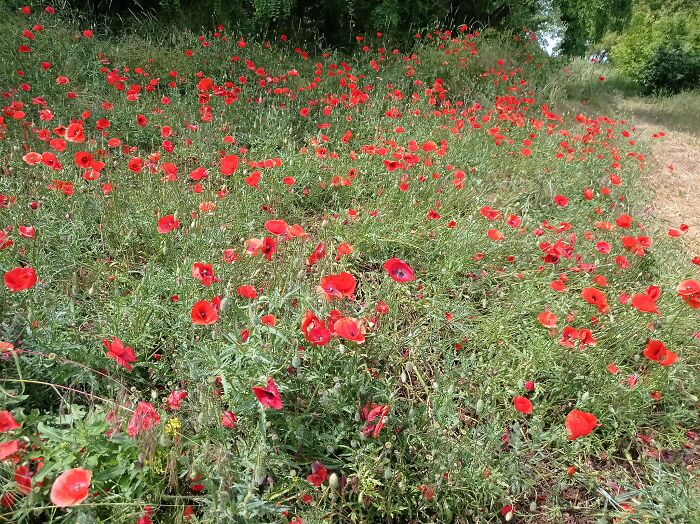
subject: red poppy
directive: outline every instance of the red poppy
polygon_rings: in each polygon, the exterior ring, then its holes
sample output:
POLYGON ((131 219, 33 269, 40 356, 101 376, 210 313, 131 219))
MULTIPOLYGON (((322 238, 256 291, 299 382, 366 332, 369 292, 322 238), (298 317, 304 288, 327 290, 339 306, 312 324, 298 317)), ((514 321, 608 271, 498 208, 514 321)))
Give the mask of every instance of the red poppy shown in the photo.
POLYGON ((178 228, 180 224, 175 218, 174 215, 168 215, 159 219, 157 229, 158 233, 164 234, 168 233, 174 229, 178 228))
POLYGON ((21 425, 16 422, 11 412, 4 410, 6 411, 0 411, 0 433, 4 433, 21 427, 21 425))
POLYGON ((677 287, 677 291, 680 296, 691 296, 700 293, 700 281, 687 279, 679 283, 677 287))
POLYGON ((349 244, 345 243, 342 243, 338 245, 338 246, 335 257, 335 260, 338 261, 344 256, 352 253, 352 248, 349 244))
POLYGON ((179 390, 174 390, 167 396, 167 401, 169 408, 175 410, 180 409, 181 403, 188 395, 187 391, 178 389, 179 390))
POLYGON ((600 313, 607 313, 610 309, 608 303, 607 298, 604 293, 595 288, 588 287, 583 289, 581 294, 583 299, 590 304, 596 305, 597 308, 600 313))
POLYGON ((16 439, 5 443, 0 443, 0 462, 16 454, 19 450, 19 441, 16 439))
POLYGON ((383 266, 384 270, 388 272, 392 279, 398 282, 414 281, 414 276, 413 271, 407 263, 397 258, 391 258, 385 262, 383 266))
POLYGON ((236 424, 238 420, 235 414, 231 411, 226 411, 222 413, 221 424, 225 427, 230 429, 234 429, 236 424))
POLYGON ((519 396, 515 396, 513 400, 514 406, 516 410, 524 414, 530 414, 533 410, 533 406, 531 401, 525 397, 519 396))
POLYGON ((333 324, 333 330, 336 335, 347 340, 354 341, 358 343, 363 343, 365 340, 365 330, 360 320, 348 317, 344 317, 337 320, 333 324))
POLYGON ((354 276, 347 272, 342 272, 336 275, 330 275, 322 277, 320 285, 327 298, 330 300, 337 298, 341 299, 344 297, 351 297, 355 291, 357 281, 354 276))
POLYGON ((589 434, 599 425, 597 419, 593 414, 577 410, 573 410, 566 416, 565 423, 566 431, 568 436, 568 440, 574 440, 578 438, 589 434))
POLYGON ((319 462, 314 462, 311 467, 312 474, 308 475, 307 478, 308 482, 316 487, 320 487, 328 478, 328 470, 319 462))
POLYGON ((656 303, 657 298, 654 298, 654 296, 647 293, 642 294, 635 294, 632 298, 631 305, 639 311, 641 312, 658 313, 659 309, 656 303))
POLYGON ((204 286, 209 287, 211 286, 213 282, 218 282, 221 280, 214 275, 213 267, 211 264, 207 264, 200 262, 196 262, 198 263, 194 263, 192 270, 192 276, 200 281, 204 286))
POLYGON ((556 195, 553 200, 555 204, 561 207, 566 207, 568 203, 568 198, 562 195, 556 195))
POLYGON ((91 471, 81 468, 74 468, 66 471, 57 477, 52 486, 50 494, 51 503, 59 507, 66 507, 78 505, 88 497, 92 473, 91 471))
POLYGON ((278 235, 282 235, 286 232, 289 227, 287 223, 283 220, 269 220, 265 222, 265 227, 271 234, 278 235))
POLYGON ((136 363, 136 357, 132 348, 124 345, 122 341, 114 336, 112 341, 105 339, 101 340, 107 351, 106 356, 116 361, 121 366, 129 371, 133 369, 132 363, 136 363))
POLYGON ((37 282, 37 277, 35 269, 30 267, 18 267, 7 271, 4 275, 4 282, 6 287, 12 292, 18 292, 24 290, 31 289, 37 282))
POLYGON ((127 434, 131 437, 133 437, 152 428, 160 422, 160 417, 153 405, 147 402, 139 402, 127 426, 127 434))
POLYGON ((257 297, 257 291, 253 286, 249 285, 242 285, 237 288, 237 294, 242 297, 249 299, 253 299, 257 297))
POLYGON ((504 237, 503 233, 501 232, 497 229, 488 229, 487 231, 487 235, 491 240, 495 241, 499 241, 503 239, 504 237))
POLYGON ((270 237, 265 237, 262 243, 261 247, 261 251, 267 260, 271 262, 272 256, 277 252, 277 242, 274 238, 270 237))
POLYGON ((306 341, 318 346, 323 346, 329 342, 331 334, 326 328, 326 324, 310 311, 307 311, 301 325, 301 329, 304 334, 306 341))
POLYGON ((215 323, 218 319, 218 313, 210 301, 200 300, 192 306, 191 315, 191 319, 194 324, 201 325, 209 325, 215 323))
POLYGON ((649 340, 642 354, 649 359, 663 366, 668 366, 676 362, 678 358, 677 354, 667 349, 663 342, 656 340, 649 340))
POLYGON ((267 387, 257 386, 251 389, 261 404, 265 407, 269 407, 278 410, 282 410, 282 401, 276 385, 272 378, 268 378, 267 387))
POLYGON ((566 326, 562 331, 562 336, 559 342, 559 344, 565 347, 573 348, 579 336, 579 331, 571 326, 566 326))
POLYGON ((27 464, 18 465, 15 471, 15 482, 17 486, 17 490, 21 493, 28 496, 31 492, 32 486, 32 473, 27 464))
POLYGON ((377 439, 380 432, 386 423, 388 413, 390 410, 390 405, 383 405, 371 404, 371 410, 369 405, 363 406, 360 413, 361 419, 367 421, 367 425, 363 428, 363 432, 367 437, 372 436, 377 439))
POLYGON ((700 309, 700 281, 694 280, 683 280, 677 287, 678 294, 686 304, 693 309, 700 309))
POLYGON ((548 328, 556 328, 557 316, 549 311, 544 311, 538 314, 537 320, 545 327, 548 328))
POLYGON ((236 155, 229 155, 222 158, 220 164, 220 170, 223 175, 229 176, 235 173, 238 167, 239 161, 239 157, 236 155))

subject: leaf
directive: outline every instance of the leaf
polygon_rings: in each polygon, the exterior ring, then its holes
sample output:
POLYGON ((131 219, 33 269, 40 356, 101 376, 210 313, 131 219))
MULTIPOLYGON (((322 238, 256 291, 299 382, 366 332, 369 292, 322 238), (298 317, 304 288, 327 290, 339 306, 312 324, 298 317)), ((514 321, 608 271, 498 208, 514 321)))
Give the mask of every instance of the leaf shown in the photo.
POLYGON ((70 431, 64 430, 57 428, 51 427, 44 424, 42 421, 37 424, 37 429, 42 438, 52 441, 77 443, 76 438, 72 435, 70 431))

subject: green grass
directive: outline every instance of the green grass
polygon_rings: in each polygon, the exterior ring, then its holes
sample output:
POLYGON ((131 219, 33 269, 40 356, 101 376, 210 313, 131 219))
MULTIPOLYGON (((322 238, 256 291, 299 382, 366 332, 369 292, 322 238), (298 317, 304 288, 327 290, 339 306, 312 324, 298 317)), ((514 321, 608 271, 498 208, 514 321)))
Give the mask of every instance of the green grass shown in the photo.
POLYGON ((669 96, 641 96, 639 88, 635 83, 616 72, 613 67, 607 64, 597 64, 576 59, 562 70, 563 81, 566 86, 566 98, 581 103, 592 110, 613 115, 624 115, 638 122, 646 122, 653 125, 663 126, 668 129, 686 134, 696 140, 700 137, 697 123, 700 118, 700 90, 688 91, 669 96))
POLYGON ((641 149, 623 135, 631 123, 589 114, 587 119, 547 117, 545 105, 558 111, 565 86, 555 65, 528 39, 496 34, 425 39, 410 50, 380 53, 381 41, 366 39, 369 50, 345 55, 308 47, 308 61, 283 42, 237 44, 239 35, 205 36, 206 48, 194 34, 113 34, 98 27, 90 40, 71 13, 21 15, 15 8, 3 11, 0 75, 4 120, 0 220, 13 244, 0 251, 0 271, 30 265, 40 281, 25 292, 0 288, 0 338, 23 351, 1 354, 0 410, 9 410, 22 426, 0 440, 19 438, 28 445, 1 466, 0 492, 14 494, 14 504, 0 513, 7 522, 135 522, 151 505, 153 522, 183 522, 191 509, 191 522, 355 522, 605 522, 695 522, 699 518, 697 484, 699 365, 698 314, 675 295, 679 281, 698 278, 698 266, 644 209, 649 196, 639 182, 641 149), (321 348, 306 341, 300 327, 307 310, 326 320, 333 315, 360 319, 367 333, 363 344, 337 337, 321 348), (66 125, 84 113, 86 141, 55 152, 63 167, 56 170, 22 161, 24 153, 52 151, 35 131, 66 125), (67 511, 50 505, 49 490, 59 473, 79 466, 93 471, 89 498, 67 511), (270 218, 300 225, 309 236, 278 240, 272 260, 245 254, 245 240, 272 237, 264 225, 270 218), (329 302, 318 289, 322 277, 345 271, 358 280, 353 297, 329 302), (601 425, 584 437, 568 442, 563 420, 573 408, 595 414, 601 425), (149 402, 159 411, 160 423, 132 439, 126 427, 138 402, 149 402), (641 294, 652 284, 660 287, 659 314, 643 313, 619 300, 621 294, 641 294), (106 357, 102 340, 114 337, 132 347, 138 360, 130 372, 106 357), (222 298, 218 321, 208 326, 192 325, 191 306, 215 296, 222 298), (597 345, 569 350, 557 342, 566 326, 590 329, 597 345), (391 406, 377 436, 364 434, 361 407, 370 404, 391 406), (251 390, 273 376, 282 398, 282 410, 264 409, 251 390), (680 358, 665 368, 642 355, 647 339, 659 339, 680 358), (98 180, 85 180, 73 157, 83 150, 106 162, 98 180), (381 266, 395 256, 415 270, 415 281, 396 283, 381 266), (585 287, 599 287, 609 299, 610 312, 600 313, 580 296, 585 287), (653 244, 641 257, 623 249, 620 236, 649 235, 653 244), (195 262, 211 263, 219 280, 206 288, 191 275, 195 262), (198 73, 238 95, 200 97, 198 73), (242 157, 237 173, 225 178, 218 170, 221 152, 242 157), (131 157, 146 158, 159 151, 158 165, 135 174, 126 167, 131 157), (543 249, 560 241, 572 249, 555 263, 545 262, 543 249), (19 494, 14 472, 30 463, 31 492, 19 494), (156 232, 158 218, 174 213, 181 226, 167 235, 156 232), (316 461, 331 475, 319 488, 307 481, 316 461), (529 416, 514 410, 513 396, 528 396, 535 407, 529 416), (167 407, 166 397, 179 388, 189 393, 177 411, 167 407), (32 98, 42 96, 55 116, 42 122, 32 98), (209 170, 198 194, 188 176, 198 166, 209 170), (559 318, 551 333, 536 320, 547 308, 559 318), (161 126, 174 129, 172 153, 162 148, 161 126), (108 83, 102 67, 125 78, 123 92, 108 83), (178 181, 162 181, 164 162, 178 166, 178 181), (256 287, 258 298, 245 300, 235 292, 242 284, 256 287), (310 267, 306 261, 321 241, 327 256, 310 267), (49 187, 55 179, 75 184, 71 196, 49 187), (221 415, 229 409, 239 419, 234 429, 221 426, 221 415), (631 228, 610 227, 623 212, 635 217, 631 228), (45 28, 30 42, 20 34, 38 22, 45 28), (255 169, 262 172, 258 190, 243 182, 255 169), (248 163, 281 158, 282 166, 257 168, 248 163), (567 292, 556 293, 549 284, 565 275, 567 292), (34 240, 18 235, 19 225, 36 227, 34 240), (23 102, 24 118, 13 118, 11 102, 23 102), (480 211, 487 205, 502 216, 490 222, 480 211), (340 243, 352 245, 352 253, 335 260, 340 243), (132 84, 143 86, 137 100, 126 99, 132 84), (94 126, 102 117, 111 123, 103 135, 94 126), (384 160, 402 161, 404 167, 389 171, 384 160), (211 121, 202 121, 201 106, 211 106, 211 121), (225 249, 233 249, 240 259, 224 262, 225 249), (152 93, 144 90, 151 77, 160 79, 152 93), (522 220, 515 228, 505 223, 511 213, 522 220), (596 249, 597 241, 611 244, 608 255, 596 249), (569 198, 565 208, 553 203, 558 194, 569 198), (503 240, 490 240, 489 229, 502 231, 503 240), (620 269, 617 256, 626 256, 631 267, 620 269), (169 87, 170 71, 178 71, 176 87, 169 87), (274 327, 261 322, 270 313, 277 318, 274 327), (56 85, 57 75, 68 76, 69 85, 56 85), (420 148, 432 140, 441 153, 420 148), (591 201, 583 197, 584 187, 596 191, 591 201), (200 211, 202 202, 214 202, 216 209, 200 211), (147 115, 148 125, 138 126, 136 115, 147 115), (290 88, 276 95, 270 85, 290 88), (26 42, 32 53, 16 52, 26 42), (426 220, 432 208, 441 218, 426 220), (394 107, 401 117, 385 116, 394 107))

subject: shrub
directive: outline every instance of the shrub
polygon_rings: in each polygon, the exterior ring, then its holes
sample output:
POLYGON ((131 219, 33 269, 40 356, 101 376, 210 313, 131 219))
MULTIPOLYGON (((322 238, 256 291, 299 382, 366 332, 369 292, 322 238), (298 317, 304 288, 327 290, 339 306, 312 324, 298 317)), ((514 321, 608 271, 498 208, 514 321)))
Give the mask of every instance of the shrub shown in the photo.
POLYGON ((645 94, 649 94, 657 92, 676 93, 697 86, 700 75, 700 57, 685 50, 678 43, 660 47, 654 51, 645 68, 638 77, 645 94))

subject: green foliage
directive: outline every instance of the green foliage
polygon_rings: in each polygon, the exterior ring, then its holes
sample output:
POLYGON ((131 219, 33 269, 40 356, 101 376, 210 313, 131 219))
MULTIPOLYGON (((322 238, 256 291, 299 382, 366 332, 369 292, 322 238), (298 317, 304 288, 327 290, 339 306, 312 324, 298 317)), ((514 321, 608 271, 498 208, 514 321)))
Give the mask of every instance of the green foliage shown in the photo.
POLYGON ((655 5, 651 2, 640 2, 634 6, 634 12, 628 25, 623 32, 607 34, 603 41, 603 46, 609 49, 610 60, 617 70, 639 83, 647 93, 665 89, 671 93, 698 85, 697 65, 697 57, 700 53, 700 11, 694 8, 692 4, 681 2, 659 5, 655 5))
POLYGON ((700 79, 700 55, 689 52, 676 43, 675 45, 659 47, 654 52, 648 61, 645 68, 638 77, 645 94, 649 94, 661 91, 667 93, 676 93, 686 89, 691 89, 697 86, 700 79))
POLYGON ((589 45, 599 41, 606 32, 620 30, 624 26, 632 12, 632 0, 553 0, 552 4, 564 27, 563 37, 559 47, 561 52, 568 56, 580 56, 584 54, 589 45))
POLYGON ((108 23, 118 27, 121 19, 112 15, 145 12, 158 14, 171 25, 182 26, 198 31, 202 26, 211 27, 213 23, 222 23, 227 26, 236 26, 250 32, 286 34, 306 38, 321 37, 327 44, 347 46, 353 43, 355 36, 381 31, 399 43, 410 42, 414 32, 424 31, 437 25, 454 27, 461 24, 484 25, 520 30, 525 27, 535 30, 544 20, 538 0, 277 0, 70 0, 75 8, 104 16, 108 23))

